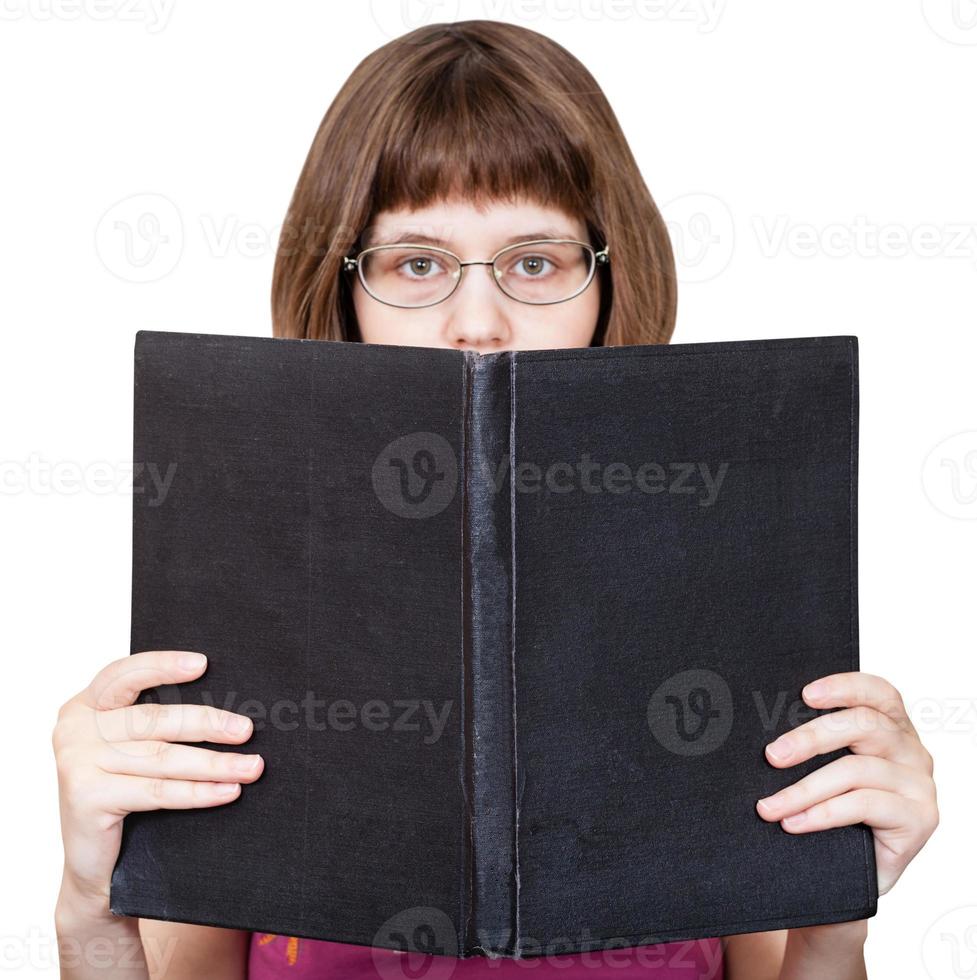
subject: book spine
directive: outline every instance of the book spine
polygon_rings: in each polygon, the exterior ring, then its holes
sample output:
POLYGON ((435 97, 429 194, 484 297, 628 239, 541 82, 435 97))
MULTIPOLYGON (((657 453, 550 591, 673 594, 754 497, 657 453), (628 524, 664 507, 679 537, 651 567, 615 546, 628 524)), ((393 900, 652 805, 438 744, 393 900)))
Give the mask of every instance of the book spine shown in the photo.
POLYGON ((464 449, 464 589, 466 754, 469 846, 467 876, 469 902, 462 940, 467 953, 509 957, 517 952, 518 914, 517 812, 514 707, 511 457, 510 433, 512 409, 511 354, 495 355, 466 355, 467 398, 464 449))

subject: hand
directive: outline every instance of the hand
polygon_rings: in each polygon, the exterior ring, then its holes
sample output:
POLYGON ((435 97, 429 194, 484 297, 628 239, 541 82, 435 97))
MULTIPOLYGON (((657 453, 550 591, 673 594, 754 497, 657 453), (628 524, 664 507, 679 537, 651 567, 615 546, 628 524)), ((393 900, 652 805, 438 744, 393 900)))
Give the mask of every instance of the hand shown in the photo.
POLYGON ((207 664, 202 654, 189 654, 198 661, 186 667, 182 660, 187 651, 144 651, 115 661, 103 668, 86 688, 62 705, 51 737, 58 773, 62 836, 65 858, 60 902, 83 903, 87 914, 109 914, 109 885, 120 847, 124 815, 136 811, 209 807, 229 802, 240 795, 240 782, 256 780, 264 767, 261 757, 170 743, 204 741, 235 744, 248 740, 253 732, 249 717, 197 704, 134 704, 142 689, 165 684, 184 683, 198 676, 207 664), (251 760, 251 768, 238 771, 235 763, 251 760), (236 720, 242 726, 236 731, 227 726, 236 720))
POLYGON ((873 830, 880 897, 890 889, 938 826, 939 818, 933 774, 933 758, 923 746, 895 687, 880 677, 859 671, 829 675, 807 685, 801 695, 812 708, 844 708, 823 714, 780 736, 766 747, 768 761, 776 767, 787 767, 845 746, 854 754, 843 755, 756 804, 759 815, 768 821, 779 821, 786 832, 802 833, 864 822, 873 830))

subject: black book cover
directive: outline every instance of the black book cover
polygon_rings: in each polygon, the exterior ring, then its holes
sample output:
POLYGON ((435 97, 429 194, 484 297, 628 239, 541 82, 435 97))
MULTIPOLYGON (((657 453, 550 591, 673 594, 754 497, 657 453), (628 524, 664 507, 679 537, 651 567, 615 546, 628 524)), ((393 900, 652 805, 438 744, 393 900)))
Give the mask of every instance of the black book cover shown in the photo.
POLYGON ((765 744, 818 713, 800 699, 803 685, 824 674, 857 669, 857 341, 849 336, 471 354, 444 349, 139 330, 135 343, 132 650, 185 649, 207 653, 210 665, 197 681, 145 690, 139 701, 210 704, 253 717, 255 733, 245 745, 206 744, 211 749, 261 753, 266 771, 232 803, 204 809, 147 811, 127 815, 110 891, 113 913, 452 955, 528 956, 796 927, 874 916, 878 897, 872 833, 864 824, 796 835, 758 817, 754 803, 850 750, 842 749, 781 770, 765 761, 765 744))

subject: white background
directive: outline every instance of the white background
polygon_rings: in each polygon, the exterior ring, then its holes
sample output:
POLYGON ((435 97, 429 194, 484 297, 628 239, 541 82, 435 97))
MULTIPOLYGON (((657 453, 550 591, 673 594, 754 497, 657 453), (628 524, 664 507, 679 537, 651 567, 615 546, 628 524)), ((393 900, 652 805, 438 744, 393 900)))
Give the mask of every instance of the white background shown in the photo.
POLYGON ((977 77, 977 8, 971 0, 820 2, 637 0, 330 4, 209 0, 0 0, 0 131, 4 145, 0 186, 0 367, 2 604, 4 792, 0 905, 0 972, 57 975, 52 915, 62 863, 51 731, 59 705, 128 648, 131 495, 125 493, 126 463, 131 460, 132 345, 136 329, 270 335, 269 295, 275 237, 317 124, 346 76, 373 48, 423 22, 483 17, 515 21, 554 37, 584 62, 605 90, 672 233, 682 278, 675 342, 856 333, 860 342, 861 397, 859 549, 862 668, 896 683, 935 761, 942 825, 871 919, 867 955, 870 977, 963 977, 977 969, 977 894, 973 842, 977 691, 974 613, 977 536, 977 300, 977 147, 974 100, 977 77))

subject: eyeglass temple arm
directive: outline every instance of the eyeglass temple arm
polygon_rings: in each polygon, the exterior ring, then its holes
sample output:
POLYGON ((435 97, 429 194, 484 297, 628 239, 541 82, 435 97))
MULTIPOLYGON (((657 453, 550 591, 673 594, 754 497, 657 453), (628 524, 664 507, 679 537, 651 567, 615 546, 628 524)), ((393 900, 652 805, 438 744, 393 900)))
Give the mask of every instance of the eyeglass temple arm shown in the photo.
MULTIPOLYGON (((602 250, 595 252, 595 259, 598 264, 605 264, 609 263, 609 246, 605 246, 602 250)), ((357 267, 358 261, 356 257, 346 256, 343 260, 343 266, 345 271, 352 271, 357 267)), ((472 262, 468 263, 462 263, 462 265, 479 264, 491 264, 486 262, 472 262)))

